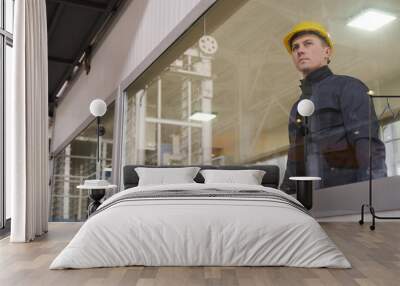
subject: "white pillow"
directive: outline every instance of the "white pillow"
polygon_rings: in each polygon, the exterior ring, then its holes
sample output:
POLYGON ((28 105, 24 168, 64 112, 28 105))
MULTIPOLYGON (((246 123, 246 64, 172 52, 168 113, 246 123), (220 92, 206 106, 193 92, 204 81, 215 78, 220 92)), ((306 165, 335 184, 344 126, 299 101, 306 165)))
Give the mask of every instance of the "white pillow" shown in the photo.
POLYGON ((261 185, 262 179, 266 172, 261 170, 221 170, 208 169, 200 171, 200 172, 204 178, 206 183, 225 183, 244 184, 257 185, 261 185))
POLYGON ((201 168, 197 167, 186 167, 178 168, 180 167, 172 168, 158 168, 136 167, 135 170, 139 177, 138 186, 153 185, 176 184, 191 183, 195 183, 194 179, 201 168))

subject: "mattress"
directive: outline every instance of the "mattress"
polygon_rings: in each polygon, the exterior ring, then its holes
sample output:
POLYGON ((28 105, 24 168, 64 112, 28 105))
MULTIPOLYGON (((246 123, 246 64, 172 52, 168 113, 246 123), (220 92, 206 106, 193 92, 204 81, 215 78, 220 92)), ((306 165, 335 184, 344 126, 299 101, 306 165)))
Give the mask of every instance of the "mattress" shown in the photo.
POLYGON ((200 184, 194 183, 135 187, 118 193, 106 200, 93 215, 89 218, 70 242, 50 265, 50 269, 110 267, 138 265, 151 266, 277 266, 351 268, 350 264, 343 254, 330 239, 318 223, 297 200, 277 189, 254 185, 226 184, 200 184))

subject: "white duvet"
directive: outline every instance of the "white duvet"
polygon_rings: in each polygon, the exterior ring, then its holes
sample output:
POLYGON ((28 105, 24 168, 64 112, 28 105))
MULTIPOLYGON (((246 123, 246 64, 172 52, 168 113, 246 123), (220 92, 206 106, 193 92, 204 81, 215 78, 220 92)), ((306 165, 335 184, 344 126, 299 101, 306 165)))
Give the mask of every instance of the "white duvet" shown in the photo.
POLYGON ((50 265, 50 269, 105 267, 134 265, 157 266, 280 266, 350 268, 350 264, 320 226, 312 217, 290 205, 254 198, 170 198, 149 199, 128 201, 112 204, 115 200, 131 192, 141 192, 159 190, 201 190, 205 188, 216 188, 222 190, 260 190, 284 196, 295 202, 295 199, 276 189, 252 185, 212 184, 193 184, 136 187, 118 193, 107 200, 99 207, 105 209, 89 218, 72 240, 50 265))

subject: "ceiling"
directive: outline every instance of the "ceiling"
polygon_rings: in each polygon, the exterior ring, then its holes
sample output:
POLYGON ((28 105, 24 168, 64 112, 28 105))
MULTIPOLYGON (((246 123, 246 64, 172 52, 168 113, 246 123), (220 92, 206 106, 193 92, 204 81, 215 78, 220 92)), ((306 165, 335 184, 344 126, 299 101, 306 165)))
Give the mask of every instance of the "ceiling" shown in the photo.
POLYGON ((57 95, 63 87, 66 81, 70 81, 79 69, 83 67, 88 73, 90 70, 90 55, 104 32, 109 27, 116 12, 126 0, 46 0, 47 19, 48 31, 48 84, 49 116, 53 116, 54 110, 57 103, 57 95))

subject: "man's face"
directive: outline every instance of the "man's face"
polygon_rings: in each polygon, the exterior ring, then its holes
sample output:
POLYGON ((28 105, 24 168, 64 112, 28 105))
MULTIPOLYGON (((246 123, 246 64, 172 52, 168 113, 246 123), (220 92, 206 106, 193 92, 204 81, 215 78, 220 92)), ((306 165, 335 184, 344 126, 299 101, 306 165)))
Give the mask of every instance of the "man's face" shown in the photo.
POLYGON ((331 54, 331 48, 322 41, 317 35, 310 34, 306 34, 296 38, 292 43, 292 58, 296 68, 306 76, 313 71, 319 68, 328 64, 328 60, 331 54))

